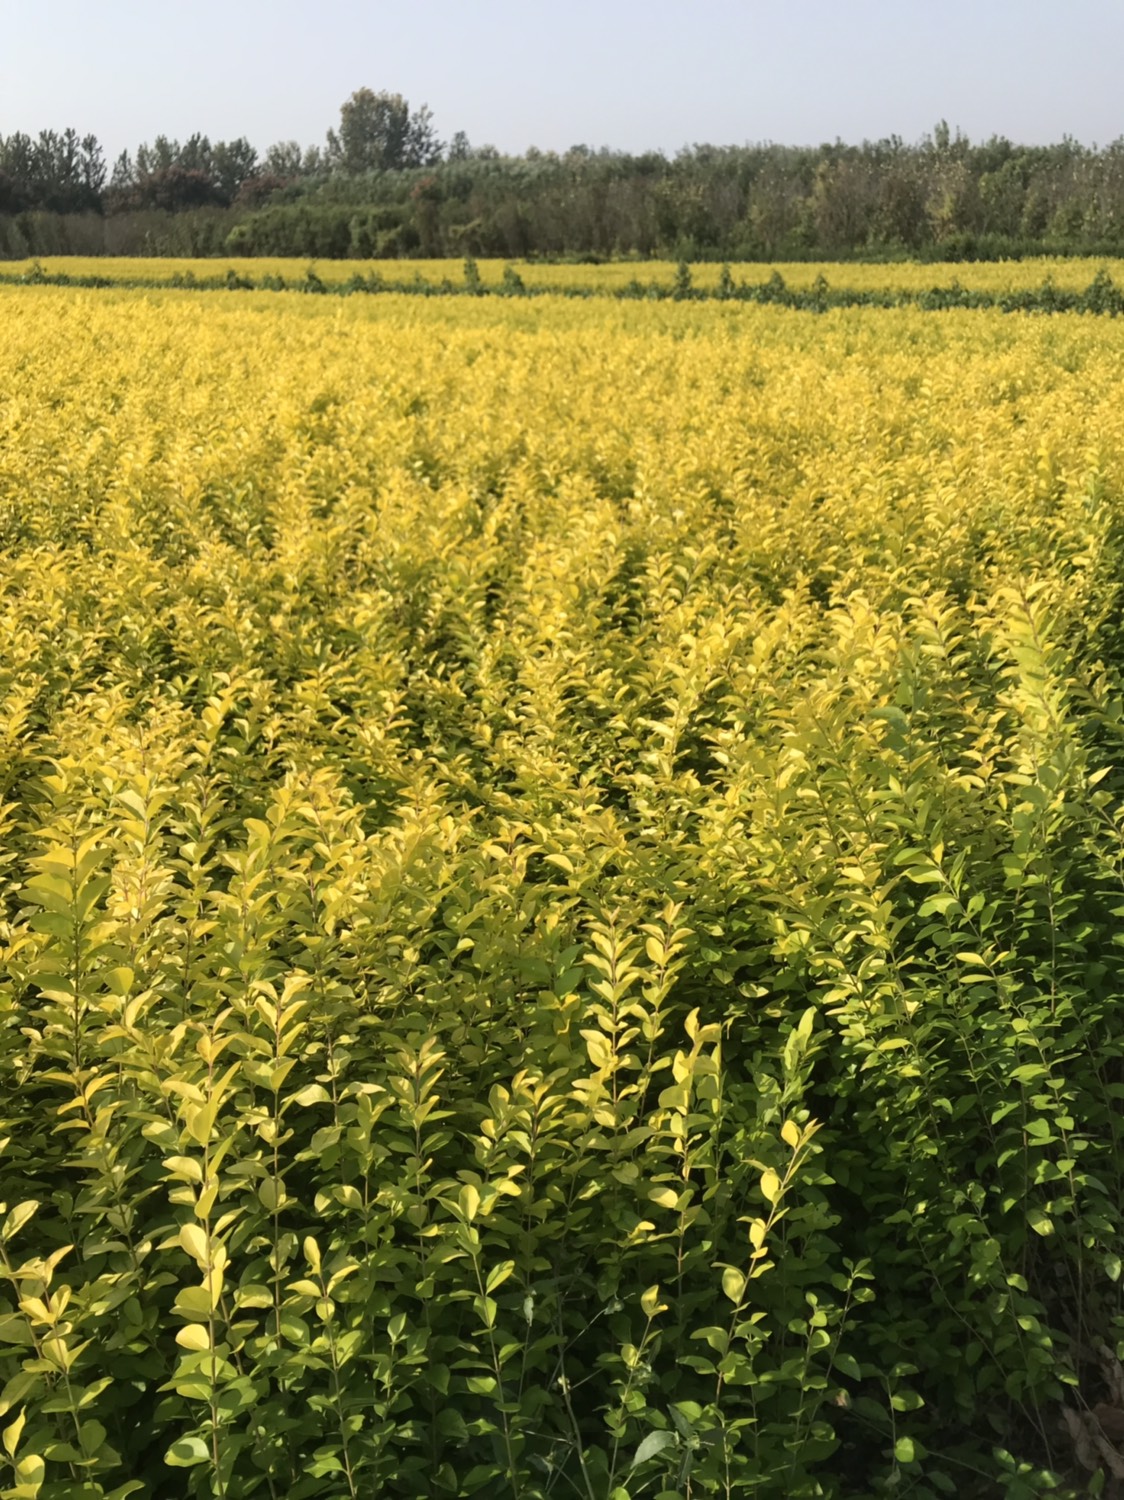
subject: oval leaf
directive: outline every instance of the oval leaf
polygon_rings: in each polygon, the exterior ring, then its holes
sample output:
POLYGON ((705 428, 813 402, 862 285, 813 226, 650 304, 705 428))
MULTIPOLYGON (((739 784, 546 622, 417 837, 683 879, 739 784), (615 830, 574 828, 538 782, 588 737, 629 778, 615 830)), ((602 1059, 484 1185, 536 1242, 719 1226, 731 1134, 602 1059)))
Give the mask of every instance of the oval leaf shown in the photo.
POLYGON ((196 1352, 202 1352, 210 1349, 211 1345, 209 1332, 207 1327, 199 1323, 192 1323, 178 1330, 175 1337, 178 1345, 186 1349, 196 1352))
POLYGON ((677 1441, 676 1435, 670 1432, 657 1430, 649 1433, 640 1443, 632 1460, 631 1468, 635 1468, 641 1464, 655 1457, 668 1448, 676 1445, 677 1441))
POLYGON ((172 1467, 190 1467, 208 1461, 210 1454, 205 1440, 199 1436, 191 1436, 179 1439, 166 1451, 165 1462, 172 1467))

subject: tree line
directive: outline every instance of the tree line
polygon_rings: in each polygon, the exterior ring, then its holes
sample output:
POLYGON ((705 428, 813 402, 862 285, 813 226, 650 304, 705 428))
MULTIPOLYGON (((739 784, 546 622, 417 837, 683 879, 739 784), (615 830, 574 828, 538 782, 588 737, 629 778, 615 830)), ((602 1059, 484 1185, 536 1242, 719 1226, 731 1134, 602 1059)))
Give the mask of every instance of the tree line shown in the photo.
POLYGON ((0 137, 0 257, 76 253, 338 257, 465 256, 767 260, 859 257, 981 259, 1039 253, 1124 254, 1124 137, 1098 149, 1068 138, 1048 146, 1022 146, 998 135, 978 143, 942 123, 915 144, 895 136, 859 144, 691 146, 671 156, 575 146, 563 153, 530 149, 517 156, 470 144, 463 132, 442 142, 428 106, 413 109, 401 95, 360 88, 341 106, 339 122, 316 147, 283 140, 260 154, 246 138, 217 142, 199 133, 182 142, 161 136, 108 164, 97 137, 70 129, 0 137))

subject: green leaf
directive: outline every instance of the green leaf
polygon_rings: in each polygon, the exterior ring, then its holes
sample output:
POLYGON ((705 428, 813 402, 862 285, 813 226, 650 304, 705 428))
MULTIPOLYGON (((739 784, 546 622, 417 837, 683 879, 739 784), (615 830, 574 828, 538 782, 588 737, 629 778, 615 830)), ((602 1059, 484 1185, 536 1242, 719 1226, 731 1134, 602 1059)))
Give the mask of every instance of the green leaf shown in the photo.
POLYGON ((891 1397, 891 1406, 895 1411, 906 1412, 919 1409, 925 1405, 923 1397, 917 1392, 908 1389, 895 1392, 891 1397))
POLYGON ((515 1261, 508 1260, 493 1267, 486 1278, 486 1292, 490 1294, 505 1282, 513 1273, 515 1269, 515 1261))
POLYGON ((165 1453, 165 1462, 171 1467, 191 1467, 209 1461, 211 1453, 207 1443, 202 1437, 197 1435, 181 1438, 171 1445, 165 1453))
POLYGON ((469 1437, 468 1429, 461 1414, 452 1406, 443 1406, 438 1409, 436 1416, 436 1427, 439 1434, 445 1439, 458 1443, 466 1442, 469 1437))
POLYGON ((702 1416, 702 1409, 697 1402, 689 1401, 682 1401, 669 1405, 669 1412, 676 1427, 682 1437, 688 1439, 694 1436, 696 1429, 695 1424, 699 1422, 702 1416))
POLYGON ((301 1107, 309 1107, 315 1104, 331 1102, 331 1097, 326 1089, 321 1084, 309 1084, 293 1095, 286 1103, 294 1103, 301 1107))
POLYGON ((274 1213, 286 1198, 283 1182, 269 1175, 258 1184, 258 1198, 267 1213, 274 1213))
POLYGON ((1055 1226, 1051 1217, 1041 1207, 1035 1207, 1027 1211, 1027 1222, 1034 1231, 1041 1236, 1047 1237, 1053 1234, 1055 1226))
POLYGON ((630 1467, 634 1469, 640 1465, 656 1457, 667 1449, 677 1445, 678 1440, 675 1434, 668 1431, 658 1430, 649 1433, 638 1446, 632 1460, 630 1467))
POLYGON ((91 1419, 81 1423, 80 1432, 82 1445, 88 1454, 94 1454, 101 1451, 106 1441, 107 1434, 104 1425, 97 1420, 91 1419))
POLYGON ((915 1456, 915 1445, 913 1439, 906 1435, 897 1439, 894 1449, 894 1457, 900 1464, 910 1464, 914 1462, 915 1456))
MULTIPOLYGON (((209 1293, 202 1286, 193 1286, 181 1289, 176 1296, 174 1307, 177 1313, 192 1322, 209 1319, 213 1309, 209 1293)), ((266 1303, 259 1305, 270 1305, 272 1297, 267 1295, 266 1303)))

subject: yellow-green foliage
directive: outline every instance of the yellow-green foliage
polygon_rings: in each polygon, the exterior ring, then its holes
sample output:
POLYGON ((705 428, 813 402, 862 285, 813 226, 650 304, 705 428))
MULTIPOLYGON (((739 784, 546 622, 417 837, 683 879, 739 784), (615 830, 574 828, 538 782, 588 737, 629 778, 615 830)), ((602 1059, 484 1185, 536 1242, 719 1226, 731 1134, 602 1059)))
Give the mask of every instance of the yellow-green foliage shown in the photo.
POLYGON ((1115 321, 857 309, 808 318, 777 308, 711 304, 199 296, 23 287, 0 292, 0 798, 3 823, 0 1028, 0 1493, 12 1500, 145 1497, 802 1496, 1075 1494, 1059 1417, 1102 1399, 1097 1349, 1124 1336, 1120 1310, 1121 685, 1124 326, 1115 321))
MULTIPOLYGON (((830 285, 864 291, 919 292, 957 282, 966 289, 994 293, 1038 288, 1048 276, 1060 289, 1082 291, 1103 268, 1117 284, 1124 284, 1124 261, 1073 257, 1064 259, 1028 258, 1017 262, 872 264, 818 262, 733 264, 731 272, 737 282, 760 283, 777 273, 793 288, 807 289, 822 275, 830 285)), ((464 260, 308 260, 271 257, 157 258, 51 256, 42 261, 2 262, 4 274, 23 276, 39 265, 45 273, 162 285, 176 276, 207 280, 231 273, 258 282, 265 277, 279 277, 289 284, 302 281, 311 266, 326 285, 339 285, 358 275, 407 283, 417 278, 436 286, 445 281, 463 283, 464 260)), ((634 280, 672 287, 676 265, 657 261, 625 261, 594 265, 481 259, 477 264, 482 285, 500 287, 506 266, 513 265, 528 288, 556 288, 561 290, 620 291, 634 280)), ((701 291, 717 288, 723 270, 715 263, 692 265, 692 281, 701 291)))

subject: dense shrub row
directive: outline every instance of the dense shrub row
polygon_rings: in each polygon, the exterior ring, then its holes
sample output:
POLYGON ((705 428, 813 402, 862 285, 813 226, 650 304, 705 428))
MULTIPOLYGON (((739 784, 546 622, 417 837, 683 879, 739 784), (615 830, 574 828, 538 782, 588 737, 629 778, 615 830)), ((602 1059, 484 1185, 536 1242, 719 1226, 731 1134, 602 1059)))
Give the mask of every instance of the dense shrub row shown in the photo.
POLYGON ((47 270, 36 260, 29 268, 0 275, 0 284, 93 288, 156 286, 201 291, 286 291, 343 296, 386 293, 442 297, 460 294, 513 297, 556 295, 579 298, 609 294, 623 300, 712 300, 770 305, 815 312, 854 307, 881 308, 916 307, 928 312, 953 308, 996 309, 1006 313, 1089 313, 1116 317, 1124 310, 1124 294, 1104 267, 1084 289, 1058 286, 1050 275, 1038 287, 964 287, 959 280, 922 289, 895 284, 888 272, 886 286, 834 287, 821 272, 808 286, 790 286, 778 270, 761 283, 735 279, 729 266, 723 266, 714 284, 696 285, 690 266, 681 262, 672 281, 631 279, 624 283, 608 282, 594 267, 576 278, 528 283, 512 265, 505 266, 499 281, 484 281, 474 257, 465 259, 463 279, 428 280, 419 273, 408 279, 391 279, 376 271, 356 271, 347 278, 324 279, 311 264, 298 280, 268 271, 255 273, 244 264, 212 276, 176 271, 163 278, 150 262, 141 277, 106 266, 112 274, 47 270))

